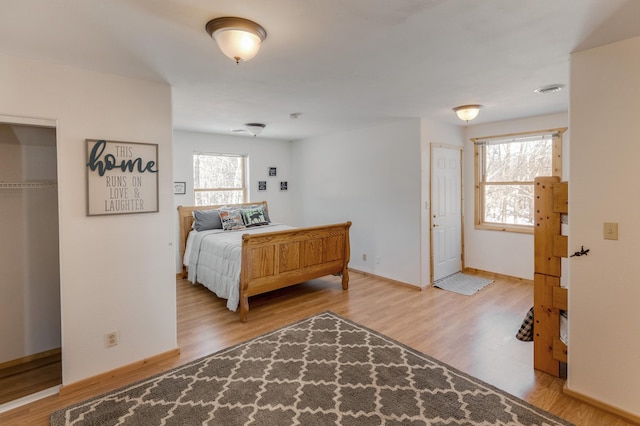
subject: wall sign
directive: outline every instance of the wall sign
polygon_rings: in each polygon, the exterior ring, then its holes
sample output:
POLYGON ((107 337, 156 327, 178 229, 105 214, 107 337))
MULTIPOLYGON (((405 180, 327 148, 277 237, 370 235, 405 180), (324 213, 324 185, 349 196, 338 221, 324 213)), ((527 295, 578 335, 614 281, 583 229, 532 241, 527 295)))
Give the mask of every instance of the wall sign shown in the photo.
POLYGON ((86 164, 87 172, 87 215, 104 215, 158 212, 158 144, 153 144, 109 141, 87 139, 87 160, 86 164))

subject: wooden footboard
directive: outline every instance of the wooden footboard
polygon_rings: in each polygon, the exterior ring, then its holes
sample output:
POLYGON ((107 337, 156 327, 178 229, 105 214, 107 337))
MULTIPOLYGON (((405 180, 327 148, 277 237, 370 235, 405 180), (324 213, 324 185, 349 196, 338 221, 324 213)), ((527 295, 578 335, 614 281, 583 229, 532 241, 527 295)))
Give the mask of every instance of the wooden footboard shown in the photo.
POLYGON ((348 290, 348 264, 350 257, 349 234, 351 222, 345 223, 281 231, 263 234, 243 234, 240 286, 240 316, 242 323, 247 321, 249 308, 248 297, 260 294, 331 274, 342 274, 342 289, 348 290))
MULTIPOLYGON (((258 234, 243 234, 240 282, 240 318, 243 323, 247 321, 249 308, 248 297, 260 294, 331 274, 342 274, 342 288, 347 291, 349 282, 348 265, 350 258, 349 230, 352 222, 304 228, 258 234)), ((218 208, 223 206, 179 206, 180 248, 180 260, 184 257, 186 241, 193 223, 193 211, 218 208)), ((266 202, 238 204, 232 206, 243 206, 260 204, 267 208, 266 202)), ((186 270, 183 266, 182 273, 184 279, 187 275, 186 270)))

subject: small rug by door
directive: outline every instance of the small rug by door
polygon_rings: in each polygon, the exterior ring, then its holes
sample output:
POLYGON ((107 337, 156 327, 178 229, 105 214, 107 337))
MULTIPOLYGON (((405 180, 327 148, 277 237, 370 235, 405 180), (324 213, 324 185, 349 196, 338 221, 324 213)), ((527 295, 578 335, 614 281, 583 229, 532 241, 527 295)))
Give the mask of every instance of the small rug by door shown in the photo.
POLYGON ((265 425, 430 425, 434 424, 495 425, 569 425, 565 421, 434 359, 382 335, 329 312, 325 312, 145 380, 53 413, 51 417, 51 425, 265 425))
POLYGON ((465 295, 471 295, 475 293, 493 282, 493 280, 477 276, 465 274, 461 272, 459 272, 434 282, 434 286, 446 290, 465 295))

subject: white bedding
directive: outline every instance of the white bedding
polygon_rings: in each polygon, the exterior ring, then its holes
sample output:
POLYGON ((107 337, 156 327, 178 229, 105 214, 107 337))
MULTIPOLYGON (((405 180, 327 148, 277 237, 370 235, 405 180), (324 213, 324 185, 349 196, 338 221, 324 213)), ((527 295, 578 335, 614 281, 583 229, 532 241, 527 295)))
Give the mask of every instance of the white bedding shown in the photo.
POLYGON ((562 342, 568 345, 568 318, 566 312, 561 312, 560 319, 560 338, 562 342))
POLYGON ((239 304, 239 286, 242 238, 242 234, 255 234, 294 229, 294 227, 280 224, 272 224, 263 226, 233 231, 224 231, 220 229, 203 231, 191 231, 188 236, 183 263, 188 269, 188 280, 193 283, 199 282, 213 292, 219 297, 227 299, 227 307, 232 311, 236 311, 239 304))

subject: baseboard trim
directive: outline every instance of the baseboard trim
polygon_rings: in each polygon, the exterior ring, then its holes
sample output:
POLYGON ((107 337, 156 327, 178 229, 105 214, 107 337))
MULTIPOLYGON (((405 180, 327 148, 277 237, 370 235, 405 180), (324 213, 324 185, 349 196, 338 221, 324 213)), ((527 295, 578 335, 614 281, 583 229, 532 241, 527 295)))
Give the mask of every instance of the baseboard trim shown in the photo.
POLYGON ((61 348, 56 348, 34 354, 15 359, 1 363, 0 364, 0 370, 13 367, 24 364, 44 358, 60 355, 61 353, 61 348))
POLYGON ((495 278, 502 278, 512 280, 516 280, 527 283, 533 284, 533 280, 523 278, 504 274, 472 268, 465 267, 462 272, 476 273, 483 274, 487 274, 495 278))
POLYGON ((573 398, 602 410, 619 417, 627 421, 640 425, 640 416, 635 414, 603 402, 573 390, 569 389, 565 383, 563 390, 563 393, 573 398))
POLYGON ((152 356, 141 360, 115 369, 107 372, 103 373, 81 380, 72 383, 67 385, 61 385, 59 393, 61 395, 65 395, 70 393, 99 383, 114 378, 122 376, 142 367, 159 363, 171 358, 179 356, 180 352, 180 348, 176 348, 169 351, 152 356))
POLYGON ((395 280, 385 277, 377 275, 367 272, 351 268, 348 268, 349 270, 369 277, 379 279, 398 285, 418 290, 423 290, 423 288, 419 286, 414 285, 399 281, 395 280))

